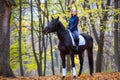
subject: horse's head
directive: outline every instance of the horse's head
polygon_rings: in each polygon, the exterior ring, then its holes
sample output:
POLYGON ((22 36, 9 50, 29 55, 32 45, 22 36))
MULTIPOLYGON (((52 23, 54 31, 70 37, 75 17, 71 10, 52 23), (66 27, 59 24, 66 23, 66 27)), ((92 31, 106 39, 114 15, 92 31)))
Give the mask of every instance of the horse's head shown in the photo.
POLYGON ((43 33, 46 34, 53 32, 56 32, 58 30, 57 25, 58 20, 59 22, 59 17, 54 19, 52 16, 52 19, 50 23, 43 29, 43 33))

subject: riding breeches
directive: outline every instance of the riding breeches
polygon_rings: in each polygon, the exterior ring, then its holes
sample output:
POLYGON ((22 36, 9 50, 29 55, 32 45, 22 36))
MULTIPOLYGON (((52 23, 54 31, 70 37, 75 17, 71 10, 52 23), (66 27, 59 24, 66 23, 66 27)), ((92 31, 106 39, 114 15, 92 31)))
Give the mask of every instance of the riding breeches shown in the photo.
POLYGON ((72 31, 72 33, 74 40, 78 39, 78 34, 79 36, 78 31, 72 31))

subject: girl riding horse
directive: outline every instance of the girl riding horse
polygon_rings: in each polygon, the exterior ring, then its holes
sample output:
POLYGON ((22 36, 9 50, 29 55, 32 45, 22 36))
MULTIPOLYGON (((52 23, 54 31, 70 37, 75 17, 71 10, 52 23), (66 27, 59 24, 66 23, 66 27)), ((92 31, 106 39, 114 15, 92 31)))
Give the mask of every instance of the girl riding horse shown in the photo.
POLYGON ((69 21, 68 29, 71 31, 75 42, 76 42, 76 46, 73 46, 74 51, 78 51, 79 40, 78 33, 78 27, 77 26, 79 22, 79 19, 77 15, 77 10, 76 9, 72 9, 71 13, 71 17, 69 21))
POLYGON ((79 45, 78 50, 77 52, 74 52, 73 49, 72 39, 71 39, 68 29, 66 29, 59 19, 59 17, 55 19, 52 17, 52 21, 48 24, 46 28, 44 28, 43 33, 46 34, 53 32, 56 32, 58 37, 59 42, 58 46, 58 50, 59 49, 62 62, 62 73, 63 79, 65 78, 66 74, 66 55, 70 55, 71 58, 72 68, 74 78, 76 78, 76 72, 75 67, 74 56, 76 53, 79 57, 80 65, 80 67, 78 75, 79 76, 81 75, 83 67, 83 56, 82 56, 85 50, 87 50, 88 54, 88 59, 89 63, 90 73, 92 75, 94 67, 93 64, 93 38, 87 34, 86 34, 83 33, 79 35, 82 36, 84 38, 85 42, 85 44, 83 45, 79 45))

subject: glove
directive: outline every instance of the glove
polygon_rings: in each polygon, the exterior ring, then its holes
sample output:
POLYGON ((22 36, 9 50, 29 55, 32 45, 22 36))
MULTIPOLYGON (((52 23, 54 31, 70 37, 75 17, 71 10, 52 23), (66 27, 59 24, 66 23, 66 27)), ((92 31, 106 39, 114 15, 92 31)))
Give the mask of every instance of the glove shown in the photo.
POLYGON ((71 32, 72 30, 72 28, 68 27, 67 30, 68 28, 71 32))
POLYGON ((70 28, 68 27, 66 28, 70 30, 70 28))

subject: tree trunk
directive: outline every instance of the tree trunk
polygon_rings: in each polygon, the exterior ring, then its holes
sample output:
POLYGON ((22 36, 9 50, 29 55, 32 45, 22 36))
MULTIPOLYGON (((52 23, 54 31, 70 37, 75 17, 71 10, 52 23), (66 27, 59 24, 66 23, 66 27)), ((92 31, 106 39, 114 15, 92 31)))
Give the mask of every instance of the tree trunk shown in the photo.
MULTIPOLYGON (((104 37, 106 29, 106 25, 105 23, 100 31, 100 36, 98 44, 98 51, 96 63, 96 72, 101 72, 102 70, 103 54, 104 50, 103 51, 104 43, 104 37)), ((103 20, 102 18, 101 23, 103 23, 107 21, 108 13, 109 12, 105 12, 103 16, 103 20)), ((110 6, 110 0, 108 0, 106 6, 110 6)), ((105 9, 109 8, 107 7, 105 7, 102 3, 102 8, 105 9)), ((101 26, 102 26, 102 25, 101 24, 101 26)))
POLYGON ((103 56, 103 52, 104 40, 104 35, 101 35, 100 39, 102 40, 99 41, 98 48, 97 56, 96 65, 96 72, 101 72, 102 68, 102 64, 103 56))
POLYGON ((32 47, 34 58, 36 62, 37 67, 38 75, 40 75, 40 67, 39 62, 35 49, 34 39, 34 35, 33 28, 34 30, 33 23, 33 10, 32 3, 33 5, 33 0, 31 0, 30 3, 31 15, 31 35, 32 47))
POLYGON ((53 50, 52 43, 51 34, 49 35, 50 43, 50 47, 51 51, 50 49, 51 56, 51 60, 52 72, 54 76, 55 74, 54 66, 53 55, 53 50))
MULTIPOLYGON (((45 42, 45 38, 46 39, 44 34, 42 34, 43 38, 42 39, 44 51, 44 77, 46 74, 46 63, 47 59, 46 61, 47 51, 47 39, 45 42)), ((43 20, 42 18, 43 21, 41 27, 42 25, 42 31, 43 31, 45 24, 45 17, 46 17, 48 21, 48 13, 47 4, 47 0, 45 0, 45 4, 44 9, 46 9, 46 10, 43 14, 43 18, 42 16, 43 20), (47 15, 46 16, 46 14, 47 14, 47 15)))
POLYGON ((20 19, 19 24, 19 33, 18 31, 19 35, 19 56, 20 68, 20 72, 21 76, 24 76, 23 66, 22 59, 22 51, 21 47, 22 49, 21 45, 22 47, 21 43, 22 33, 22 24, 21 26, 22 22, 22 0, 19 0, 20 9, 20 13, 19 18, 20 19))
MULTIPOLYGON (((119 20, 118 26, 119 30, 118 35, 118 40, 119 38, 118 44, 119 54, 120 56, 120 13, 118 16, 118 22, 119 20)), ((120 8, 120 0, 118 2, 118 8, 120 8)), ((120 72, 120 67, 119 70, 120 72)))
POLYGON ((44 53, 44 77, 46 74, 46 48, 45 39, 44 34, 42 39, 43 43, 44 53))
POLYGON ((11 10, 11 8, 14 3, 10 3, 12 2, 10 1, 15 2, 11 0, 12 1, 8 0, 7 2, 4 0, 0 0, 0 9, 1 7, 0 12, 0 76, 9 77, 15 77, 10 67, 10 59, 9 61, 10 57, 9 53, 10 43, 9 45, 10 41, 10 24, 9 26, 10 22, 11 10))
POLYGON ((41 27, 42 25, 42 20, 41 15, 40 11, 41 13, 41 8, 40 7, 41 3, 40 0, 35 0, 36 2, 37 7, 39 15, 39 31, 38 29, 39 33, 38 31, 39 37, 38 35, 39 45, 39 72, 38 70, 39 76, 42 76, 43 75, 42 70, 42 59, 43 47, 41 43, 42 43, 42 34, 41 36, 42 32, 41 33, 42 29, 41 27), (37 4, 37 2, 38 2, 38 3, 37 4))
MULTIPOLYGON (((114 51, 115 55, 114 53, 115 57, 114 55, 115 59, 115 63, 117 67, 118 71, 120 71, 120 55, 118 49, 118 36, 119 38, 118 31, 118 23, 116 23, 118 22, 114 23, 114 51)), ((118 9, 118 0, 115 0, 114 5, 115 5, 115 9, 118 9)), ((115 18, 116 19, 118 20, 118 15, 116 15, 115 18)))

